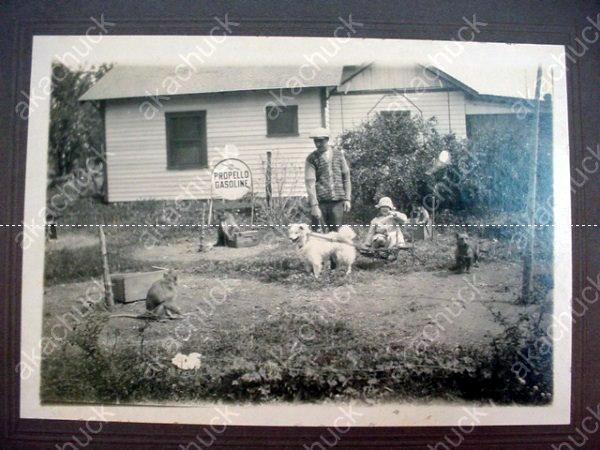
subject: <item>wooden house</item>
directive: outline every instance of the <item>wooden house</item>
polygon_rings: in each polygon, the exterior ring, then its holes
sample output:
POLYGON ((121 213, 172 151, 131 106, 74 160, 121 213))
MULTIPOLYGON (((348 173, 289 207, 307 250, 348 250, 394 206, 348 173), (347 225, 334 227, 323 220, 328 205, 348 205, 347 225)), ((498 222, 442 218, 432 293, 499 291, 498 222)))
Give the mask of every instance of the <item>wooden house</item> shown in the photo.
POLYGON ((305 158, 315 148, 307 135, 314 127, 329 126, 333 138, 380 113, 421 115, 425 119, 435 117, 439 131, 466 138, 469 116, 487 114, 517 115, 520 102, 530 108, 529 100, 516 97, 483 94, 439 69, 424 66, 384 67, 369 64, 343 67, 278 67, 236 67, 214 68, 115 66, 79 99, 100 102, 103 107, 105 127, 107 201, 116 202, 149 199, 205 199, 211 196, 211 168, 223 158, 234 157, 244 160, 252 170, 257 195, 263 195, 267 152, 271 152, 273 163, 273 182, 282 184, 273 188, 273 195, 304 196, 303 166, 305 158))

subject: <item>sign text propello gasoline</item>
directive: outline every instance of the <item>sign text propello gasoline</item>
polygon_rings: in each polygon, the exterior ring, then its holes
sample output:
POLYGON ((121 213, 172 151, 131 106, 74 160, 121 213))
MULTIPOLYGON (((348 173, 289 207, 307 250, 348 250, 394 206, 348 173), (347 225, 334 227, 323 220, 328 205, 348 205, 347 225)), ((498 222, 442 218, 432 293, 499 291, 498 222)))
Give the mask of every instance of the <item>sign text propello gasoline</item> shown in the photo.
POLYGON ((215 189, 246 187, 250 189, 250 172, 247 170, 230 170, 232 171, 220 172, 215 172, 214 177, 215 189))

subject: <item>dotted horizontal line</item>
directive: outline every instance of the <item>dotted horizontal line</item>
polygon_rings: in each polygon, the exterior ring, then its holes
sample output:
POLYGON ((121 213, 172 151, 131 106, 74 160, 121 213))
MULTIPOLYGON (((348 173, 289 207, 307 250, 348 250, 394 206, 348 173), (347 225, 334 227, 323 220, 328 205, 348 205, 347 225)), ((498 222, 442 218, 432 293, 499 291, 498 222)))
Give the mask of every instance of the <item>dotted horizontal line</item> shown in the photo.
MULTIPOLYGON (((77 228, 82 227, 158 227, 194 227, 198 228, 202 227, 206 228, 219 227, 219 224, 54 224, 55 227, 73 227, 77 228)), ((544 227, 554 227, 554 224, 436 224, 431 226, 439 228, 464 227, 544 227)), ((237 227, 262 228, 270 228, 275 227, 288 228, 289 224, 257 224, 253 225, 247 224, 238 224, 237 227)), ((0 224, 0 227, 15 227, 40 228, 51 227, 51 224, 42 225, 6 224, 0 224)), ((571 227, 599 227, 600 225, 596 224, 572 224, 571 227)), ((370 224, 345 224, 345 226, 354 227, 370 227, 370 224)), ((425 225, 419 225, 407 224, 405 225, 398 225, 398 227, 408 227, 423 228, 425 225)))

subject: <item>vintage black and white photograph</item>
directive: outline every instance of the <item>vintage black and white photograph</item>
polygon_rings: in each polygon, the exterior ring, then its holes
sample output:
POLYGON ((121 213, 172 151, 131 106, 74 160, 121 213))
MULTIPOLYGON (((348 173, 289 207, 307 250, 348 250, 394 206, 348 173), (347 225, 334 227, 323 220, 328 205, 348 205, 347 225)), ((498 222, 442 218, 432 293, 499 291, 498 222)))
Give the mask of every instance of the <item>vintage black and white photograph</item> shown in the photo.
POLYGON ((29 119, 25 225, 19 238, 24 251, 21 392, 25 414, 67 418, 86 405, 145 406, 139 409, 120 409, 114 420, 144 420, 144 409, 162 406, 164 413, 154 412, 153 421, 195 421, 189 407, 219 404, 238 409, 237 424, 324 424, 338 416, 320 414, 348 404, 357 407, 354 425, 429 425, 453 423, 468 404, 482 408, 481 424, 567 423, 570 416, 570 231, 565 49, 558 46, 470 42, 486 23, 468 19, 452 42, 358 38, 360 24, 345 16, 330 38, 229 36, 238 24, 226 17, 216 18, 214 32, 206 36, 111 36, 111 23, 99 17, 89 21, 95 31, 88 36, 41 36, 34 38, 31 91, 16 112, 29 119))

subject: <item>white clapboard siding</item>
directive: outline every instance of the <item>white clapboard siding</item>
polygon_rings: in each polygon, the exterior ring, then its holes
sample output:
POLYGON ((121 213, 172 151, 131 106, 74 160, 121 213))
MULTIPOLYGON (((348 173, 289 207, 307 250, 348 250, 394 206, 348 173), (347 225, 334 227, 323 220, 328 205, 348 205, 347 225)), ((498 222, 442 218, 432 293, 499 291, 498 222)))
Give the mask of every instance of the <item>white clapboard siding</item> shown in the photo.
POLYGON ((524 100, 519 100, 512 104, 506 104, 495 102, 489 102, 470 100, 466 100, 466 115, 485 114, 516 114, 520 112, 524 104, 524 100))
MULTIPOLYGON (((446 87, 446 83, 441 79, 423 67, 415 65, 407 66, 381 66, 373 65, 360 72, 338 88, 338 91, 346 93, 348 92, 381 89, 412 89, 435 88, 446 87)), ((354 72, 346 69, 343 76, 347 78, 354 72)))
POLYGON ((167 160, 165 112, 186 111, 206 111, 208 158, 210 168, 225 157, 236 157, 245 161, 253 172, 255 193, 260 196, 264 195, 264 165, 267 151, 273 152, 273 179, 280 183, 284 173, 286 178, 283 189, 273 187, 274 192, 280 192, 284 195, 305 195, 303 176, 304 159, 315 148, 308 136, 310 130, 321 125, 320 97, 318 89, 305 89, 299 94, 285 99, 288 104, 297 104, 299 136, 274 138, 266 136, 266 107, 276 103, 275 97, 267 91, 197 95, 173 96, 168 100, 160 100, 164 107, 153 109, 150 105, 153 101, 147 98, 106 101, 106 134, 108 177, 108 196, 110 202, 150 199, 204 199, 210 196, 210 169, 178 170, 167 170, 167 160))
POLYGON ((373 118, 378 112, 393 110, 408 110, 413 115, 421 115, 425 120, 435 116, 437 123, 436 128, 442 133, 454 132, 458 137, 466 137, 465 100, 463 91, 440 91, 399 94, 395 93, 374 93, 339 95, 332 95, 329 100, 329 123, 333 135, 338 135, 345 131, 352 129, 373 118))

